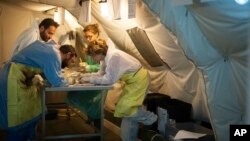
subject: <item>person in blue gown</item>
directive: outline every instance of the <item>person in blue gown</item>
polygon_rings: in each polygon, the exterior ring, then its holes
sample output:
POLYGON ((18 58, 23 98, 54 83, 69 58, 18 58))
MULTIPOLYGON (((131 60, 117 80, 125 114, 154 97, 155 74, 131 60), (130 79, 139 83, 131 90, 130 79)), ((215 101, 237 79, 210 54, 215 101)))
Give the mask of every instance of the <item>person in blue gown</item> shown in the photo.
POLYGON ((44 76, 50 85, 55 87, 68 85, 67 83, 61 75, 61 69, 62 65, 67 66, 68 62, 75 56, 75 52, 74 48, 70 45, 64 45, 59 48, 61 49, 56 48, 54 44, 41 42, 42 41, 37 40, 22 50, 12 57, 10 61, 6 63, 0 71, 0 129, 7 130, 7 141, 20 141, 35 140, 36 127, 39 120, 41 116, 41 93, 42 83, 39 83, 42 79, 37 78, 36 76, 44 76))

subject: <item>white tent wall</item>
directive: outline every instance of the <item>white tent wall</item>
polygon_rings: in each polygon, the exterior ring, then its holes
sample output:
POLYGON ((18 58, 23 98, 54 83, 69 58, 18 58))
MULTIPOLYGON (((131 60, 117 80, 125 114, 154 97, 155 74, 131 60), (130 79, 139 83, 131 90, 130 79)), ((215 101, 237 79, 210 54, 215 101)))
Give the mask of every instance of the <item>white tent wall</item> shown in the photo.
POLYGON ((200 3, 188 6, 174 6, 171 2, 171 0, 161 0, 156 3, 151 0, 144 0, 153 12, 157 14, 165 25, 176 35, 179 40, 180 45, 183 49, 188 58, 189 58, 202 70, 205 80, 205 84, 209 110, 211 117, 211 122, 218 141, 225 141, 229 140, 229 124, 245 124, 244 119, 246 115, 245 111, 246 105, 246 96, 249 95, 247 88, 249 81, 249 64, 247 63, 249 56, 249 44, 246 43, 249 41, 249 29, 250 25, 249 21, 250 17, 250 4, 242 5, 237 5, 234 0, 212 2, 203 4, 200 3))
MULTIPOLYGON (((197 120, 210 121, 218 141, 229 141, 229 124, 249 124, 250 110, 246 108, 246 102, 250 106, 249 99, 249 65, 249 60, 250 48, 249 44, 250 22, 250 3, 243 5, 237 5, 234 0, 212 1, 187 5, 175 5, 172 0, 140 0, 136 0, 136 18, 125 20, 111 20, 102 17, 99 11, 99 5, 97 0, 92 0, 92 22, 98 22, 104 31, 104 38, 107 34, 118 48, 125 51, 139 59, 145 67, 150 71, 151 81, 150 91, 166 94, 172 97, 192 104, 193 108, 193 118, 197 120), (169 65, 171 69, 163 68, 165 67, 155 68, 150 66, 137 49, 130 38, 126 30, 137 26, 145 31, 155 50, 162 60, 169 65)), ((26 9, 14 6, 10 6, 0 1, 0 62, 8 60, 11 53, 11 48, 15 40, 19 33, 31 24, 35 17, 40 17, 41 15, 26 9)), ((77 19, 79 15, 80 7, 77 0, 71 0, 69 6, 67 1, 45 0, 41 0, 40 3, 50 4, 67 8, 77 19)), ((64 34, 64 30, 63 32, 58 34, 64 34)))
POLYGON ((166 94, 172 97, 192 104, 193 108, 193 115, 194 119, 198 120, 209 121, 208 115, 206 107, 205 92, 203 76, 199 70, 195 66, 192 62, 187 59, 181 48, 180 48, 174 35, 160 23, 156 15, 150 12, 146 5, 142 1, 138 0, 136 9, 137 13, 136 18, 137 26, 145 31, 156 51, 160 56, 163 61, 170 65, 171 70, 164 69, 160 68, 153 68, 143 59, 128 35, 126 30, 136 25, 130 24, 134 20, 121 20, 120 22, 127 23, 122 25, 117 21, 108 20, 100 15, 97 4, 93 3, 92 9, 92 13, 94 17, 100 24, 103 28, 107 34, 120 49, 125 51, 139 59, 149 71, 151 76, 151 80, 150 91, 155 93, 159 93, 166 94))
POLYGON ((31 25, 34 19, 34 17, 32 13, 32 11, 16 6, 11 5, 4 3, 0 3, 0 7, 1 11, 0 16, 0 35, 0 60, 1 58, 0 63, 9 59, 12 52, 12 48, 15 41, 17 37, 23 30, 31 25))
MULTIPOLYGON (((159 17, 151 12, 147 6, 140 0, 138 0, 136 10, 137 14, 135 19, 121 20, 108 20, 102 17, 99 11, 99 6, 97 2, 93 1, 92 13, 94 18, 91 21, 97 21, 105 31, 104 36, 107 34, 120 49, 125 51, 139 59, 148 70, 149 70, 152 82, 150 88, 151 92, 166 94, 172 97, 193 104, 193 117, 197 120, 209 121, 206 106, 204 81, 202 73, 195 66, 192 61, 188 60, 183 51, 180 47, 176 36, 172 33, 160 22, 159 17), (134 27, 137 26, 145 31, 156 51, 164 62, 166 62, 171 68, 171 70, 160 68, 153 68, 145 61, 131 40, 126 31, 126 30, 134 27)), ((17 30, 17 23, 13 22, 12 25, 14 32, 7 32, 13 36, 6 37, 12 41, 6 41, 9 45, 4 45, 3 48, 8 51, 8 53, 4 52, 5 56, 4 60, 9 59, 11 49, 5 46, 11 46, 21 31, 30 26, 35 17, 50 16, 52 15, 44 15, 40 12, 35 12, 19 7, 17 12, 13 7, 13 16, 7 15, 6 14, 5 21, 9 21, 9 19, 16 19, 16 13, 22 12, 19 17, 27 23, 20 23, 18 33, 17 30), (26 14, 29 18, 24 19, 26 14)), ((79 14, 73 7, 68 8, 74 11, 73 13, 77 18, 79 14)), ((56 34, 64 34, 64 29, 58 30, 56 34)), ((0 23, 3 27, 7 27, 11 24, 5 25, 2 19, 0 23)), ((14 6, 6 6, 10 9, 14 6)), ((62 2, 59 6, 63 6, 62 2)), ((44 4, 50 4, 49 2, 44 4)))
MULTIPOLYGON (((243 6, 237 5, 234 1, 216 2, 201 4, 196 4, 189 6, 174 6, 170 0, 161 0, 156 2, 152 0, 144 0, 155 15, 148 14, 150 10, 139 1, 137 5, 137 10, 136 20, 139 27, 145 30, 160 57, 172 68, 171 71, 156 71, 152 68, 148 67, 152 78, 151 91, 164 93, 181 100, 192 103, 195 117, 193 118, 202 119, 205 114, 207 119, 209 116, 206 112, 208 106, 211 119, 211 121, 217 140, 222 141, 229 140, 229 124, 240 124, 244 123, 246 103, 247 88, 249 81, 249 77, 247 71, 249 68, 247 63, 249 54, 249 45, 245 43, 249 40, 248 32, 249 28, 249 5, 243 6), (162 25, 156 21, 161 21, 166 28, 161 28, 162 25), (199 17, 207 17, 200 21, 199 17), (178 42, 176 42, 174 35, 178 38, 178 42), (212 17, 209 11, 213 11, 212 17), (230 9, 234 9, 229 12, 226 12, 230 9), (210 25, 205 24, 215 22, 210 25), (207 29, 206 26, 213 27, 207 29), (236 35, 240 35, 235 38, 236 35)), ((143 62, 145 62, 127 36, 121 27, 116 26, 113 21, 109 21, 101 17, 98 12, 92 14, 102 26, 112 40, 123 50, 129 50, 130 53, 138 58, 143 62)))

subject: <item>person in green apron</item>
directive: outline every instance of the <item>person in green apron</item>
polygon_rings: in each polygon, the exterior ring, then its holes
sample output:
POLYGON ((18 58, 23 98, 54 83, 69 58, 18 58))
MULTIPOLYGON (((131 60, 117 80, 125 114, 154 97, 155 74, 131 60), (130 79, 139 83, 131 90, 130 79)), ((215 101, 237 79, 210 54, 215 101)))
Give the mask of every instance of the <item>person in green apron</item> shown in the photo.
POLYGON ((63 86, 67 85, 67 83, 61 75, 61 69, 62 65, 67 66, 68 62, 75 56, 75 52, 74 48, 70 45, 62 45, 58 51, 54 44, 45 43, 37 40, 29 45, 13 56, 11 60, 4 65, 0 72, 0 129, 3 129, 7 131, 7 141, 19 141, 36 140, 36 128, 38 121, 41 116, 41 97, 42 83, 35 78, 38 74, 43 76, 47 79, 49 84, 54 87, 63 86))
POLYGON ((94 61, 92 57, 87 54, 86 53, 87 47, 89 43, 94 41, 98 39, 100 34, 100 30, 98 24, 90 24, 86 26, 85 26, 83 30, 83 34, 86 41, 86 45, 84 49, 85 55, 85 60, 87 64, 86 68, 87 72, 95 72, 99 71, 100 67, 99 63, 94 61))
POLYGON ((114 48, 109 48, 104 40, 99 39, 89 44, 87 52, 93 59, 95 61, 100 63, 101 61, 103 62, 100 70, 96 73, 91 73, 91 75, 81 78, 81 81, 89 82, 95 84, 104 85, 108 85, 113 84, 120 79, 123 83, 122 89, 122 93, 116 105, 115 109, 114 116, 122 118, 121 129, 121 137, 123 141, 136 141, 139 126, 139 122, 145 125, 150 125, 154 123, 157 119, 157 115, 152 112, 146 110, 143 106, 143 102, 147 92, 149 83, 149 76, 147 71, 136 58, 118 49, 114 48))
MULTIPOLYGON (((66 98, 65 97, 65 102, 71 106, 78 109, 82 112, 86 114, 88 118, 88 122, 94 122, 91 124, 95 124, 99 128, 100 110, 95 110, 101 108, 101 92, 100 90, 96 90, 94 91, 76 91, 68 92, 66 98)), ((100 31, 98 27, 98 24, 92 24, 85 26, 83 31, 86 43, 87 44, 97 39, 99 36, 100 31)), ((86 62, 86 67, 85 65, 86 71, 90 73, 99 71, 100 66, 99 63, 95 62, 94 61, 91 56, 84 54, 85 58, 82 60, 86 62)), ((83 49, 85 53, 87 45, 86 47, 83 48, 83 49)))
MULTIPOLYGON (((68 92, 66 99, 65 97, 65 102, 70 105, 76 108, 77 108, 88 116, 88 122, 92 122, 98 127, 99 127, 100 117, 100 110, 95 110, 101 108, 101 91, 97 90, 97 91, 72 92, 68 92)), ((84 27, 83 32, 84 37, 86 42, 86 46, 83 49, 85 54, 85 58, 83 59, 86 63, 86 71, 89 73, 97 72, 100 70, 100 66, 99 62, 95 62, 92 57, 86 54, 87 47, 89 43, 94 41, 98 39, 100 34, 99 24, 89 24, 84 27)), ((112 45, 114 48, 114 45, 110 39, 106 40, 111 48, 112 45)))
MULTIPOLYGON (((97 24, 90 24, 86 26, 85 25, 83 32, 84 37, 87 42, 88 45, 91 42, 95 41, 99 38, 100 32, 99 25, 97 24)), ((86 68, 87 72, 95 72, 99 71, 100 68, 99 63, 100 62, 95 62, 93 59, 93 58, 86 54, 85 60, 87 64, 86 68)), ((109 48, 115 48, 115 46, 112 41, 108 38, 106 41, 107 45, 108 43, 109 48)), ((85 49, 86 51, 87 47, 87 45, 85 49)))

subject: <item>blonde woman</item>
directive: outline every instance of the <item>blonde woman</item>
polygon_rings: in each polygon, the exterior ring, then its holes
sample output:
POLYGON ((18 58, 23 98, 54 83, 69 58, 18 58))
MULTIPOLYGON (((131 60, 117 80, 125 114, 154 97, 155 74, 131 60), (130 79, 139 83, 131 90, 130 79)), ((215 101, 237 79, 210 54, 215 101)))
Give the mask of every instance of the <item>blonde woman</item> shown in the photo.
MULTIPOLYGON (((100 111, 95 109, 100 109, 101 107, 101 94, 100 96, 101 91, 85 91, 83 92, 69 92, 65 100, 65 102, 79 109, 87 115, 88 117, 89 122, 93 122, 93 124, 99 128, 100 126, 100 111), (87 94, 82 94, 85 93, 87 94)), ((85 39, 86 39, 87 43, 88 44, 97 40, 98 40, 99 36, 101 32, 98 24, 90 24, 86 26, 85 26, 83 30, 83 34, 85 39)), ((91 56, 87 55, 85 55, 85 60, 87 64, 86 67, 87 72, 92 73, 92 72, 96 72, 100 70, 100 62, 95 62, 91 56)), ((114 46, 114 45, 111 40, 108 39, 109 46, 114 46)), ((85 48, 86 50, 88 49, 86 48, 85 48)))
POLYGON ((123 141, 136 141, 137 137, 139 123, 143 123, 145 125, 150 125, 154 123, 157 119, 157 115, 151 112, 147 111, 143 108, 143 101, 148 88, 149 82, 149 78, 147 70, 143 68, 141 64, 137 59, 130 55, 120 50, 113 48, 109 48, 104 40, 99 39, 89 44, 87 53, 92 57, 95 62, 99 62, 104 61, 100 71, 91 75, 87 77, 83 77, 81 81, 88 81, 91 83, 105 85, 113 84, 119 80, 123 81, 124 83, 121 96, 116 105, 114 116, 122 118, 121 131, 121 137, 123 141))

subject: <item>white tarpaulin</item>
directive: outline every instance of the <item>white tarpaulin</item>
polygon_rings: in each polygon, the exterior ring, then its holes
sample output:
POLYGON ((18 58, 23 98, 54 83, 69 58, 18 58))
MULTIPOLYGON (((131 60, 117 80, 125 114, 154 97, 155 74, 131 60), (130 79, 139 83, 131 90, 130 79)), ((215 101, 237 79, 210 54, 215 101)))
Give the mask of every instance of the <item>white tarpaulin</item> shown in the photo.
MULTIPOLYGON (((98 22, 102 30, 101 37, 105 38, 109 37, 116 45, 120 49, 138 58, 142 63, 150 72, 151 80, 150 91, 152 92, 165 94, 193 105, 193 118, 196 120, 207 121, 211 122, 217 141, 229 141, 229 124, 249 124, 250 112, 246 105, 249 100, 249 65, 250 12, 250 2, 245 5, 239 5, 233 0, 210 0, 198 2, 193 1, 185 5, 174 2, 174 0, 136 0, 136 13, 135 18, 129 19, 112 20, 102 17, 100 13, 98 0, 93 0, 91 8, 92 10, 92 23, 98 22), (144 31, 155 51, 161 60, 170 67, 153 67, 147 62, 145 58, 149 49, 145 48, 145 54, 139 50, 131 39, 127 31, 136 27, 144 31)), ((0 1, 0 61, 2 62, 8 59, 11 53, 11 48, 18 34, 30 25, 35 18, 40 18, 52 16, 43 12, 33 11, 31 7, 29 10, 12 5, 0 1)), ((77 18, 79 17, 81 8, 78 0, 72 0, 68 5, 66 0, 62 1, 50 0, 41 0, 40 2, 52 5, 63 7, 73 14, 77 18)), ((64 34, 73 29, 68 22, 56 34, 64 34)), ((14 0, 4 0, 7 1, 16 1, 14 0)), ((109 99, 110 102, 115 101, 109 99)))
POLYGON ((249 49, 250 8, 250 3, 243 5, 239 5, 232 1, 221 1, 206 3, 194 4, 186 7, 182 6, 177 7, 173 6, 170 0, 161 0, 157 2, 157 4, 150 0, 145 0, 150 8, 159 16, 164 25, 170 29, 177 37, 186 55, 194 62, 196 66, 202 70, 205 81, 205 85, 209 111, 211 116, 211 122, 218 141, 225 141, 229 140, 229 124, 240 124, 244 123, 246 103, 246 96, 250 94, 247 90, 249 81, 249 77, 248 73, 249 67, 248 59, 250 54, 249 49))

